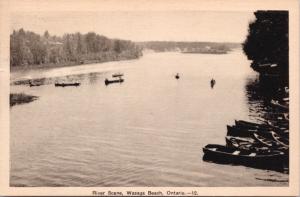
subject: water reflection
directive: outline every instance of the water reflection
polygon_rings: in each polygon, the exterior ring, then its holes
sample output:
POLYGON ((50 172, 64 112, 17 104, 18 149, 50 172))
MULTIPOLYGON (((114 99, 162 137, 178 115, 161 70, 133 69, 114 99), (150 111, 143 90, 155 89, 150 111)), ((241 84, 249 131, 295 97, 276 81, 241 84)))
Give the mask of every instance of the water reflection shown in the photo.
POLYGON ((288 176, 284 174, 249 168, 242 166, 224 166, 202 162, 202 148, 209 142, 219 144, 223 143, 226 132, 226 125, 238 118, 247 120, 251 112, 254 117, 263 112, 256 106, 265 107, 262 97, 255 89, 257 84, 249 82, 245 90, 245 78, 252 71, 243 53, 237 51, 223 56, 171 53, 160 53, 150 54, 137 61, 127 62, 114 62, 114 70, 110 63, 95 67, 84 66, 83 73, 70 73, 66 76, 60 76, 61 69, 56 69, 49 74, 47 79, 38 76, 45 85, 31 89, 26 82, 11 86, 11 91, 22 92, 38 96, 40 99, 29 104, 17 106, 11 109, 10 150, 11 161, 10 186, 53 186, 59 184, 63 186, 136 186, 266 186, 287 185, 288 176), (111 78, 114 72, 124 73, 125 82, 121 85, 117 84, 105 87, 104 78, 111 78), (76 81, 82 84, 77 88, 56 88, 53 84, 57 81, 71 82, 76 81), (287 182, 281 183, 259 180, 255 178, 274 178, 275 175, 287 182), (218 81, 218 87, 212 90, 210 84, 213 75, 218 81), (181 75, 179 81, 173 78, 177 72, 181 75))
MULTIPOLYGON (((267 83, 263 81, 258 77, 253 78, 248 78, 247 83, 245 87, 248 100, 249 110, 249 116, 253 119, 261 122, 265 122, 269 121, 275 124, 281 124, 285 125, 288 130, 288 120, 284 120, 285 114, 289 114, 289 109, 286 110, 276 106, 271 102, 277 101, 281 101, 288 100, 289 96, 287 91, 286 93, 284 86, 278 86, 273 83, 267 83)), ((287 107, 289 102, 286 102, 287 107)))

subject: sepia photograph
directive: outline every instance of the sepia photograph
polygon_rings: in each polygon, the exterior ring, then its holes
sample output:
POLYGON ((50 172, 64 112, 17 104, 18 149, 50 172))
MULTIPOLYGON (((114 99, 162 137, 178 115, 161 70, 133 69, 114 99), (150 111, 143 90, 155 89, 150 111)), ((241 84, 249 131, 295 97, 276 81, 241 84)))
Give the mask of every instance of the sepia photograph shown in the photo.
MULTIPOLYGON (((299 78, 297 73, 299 64, 291 61, 292 51, 298 49, 298 43, 291 45, 293 39, 300 35, 291 34, 291 18, 295 19, 295 10, 263 6, 246 9, 215 9, 208 7, 195 6, 188 0, 191 9, 181 8, 183 1, 176 0, 179 6, 169 9, 155 9, 154 1, 141 9, 139 2, 136 9, 105 9, 67 9, 59 8, 47 9, 47 0, 37 3, 46 6, 39 10, 33 0, 29 0, 9 13, 7 24, 7 43, 8 99, 7 178, 8 188, 23 189, 45 187, 58 189, 67 187, 106 188, 110 189, 92 189, 85 194, 100 196, 114 195, 134 196, 138 195, 159 196, 196 196, 201 194, 201 188, 232 187, 288 188, 292 185, 299 185, 298 178, 292 179, 297 171, 291 169, 291 158, 297 165, 299 159, 290 144, 298 148, 298 139, 290 143, 291 135, 298 137, 298 103, 299 78), (183 190, 184 186, 197 189, 183 190), (126 188, 120 191, 111 188, 126 188), (290 98, 294 103, 291 109, 290 98), (134 188, 153 188, 135 190, 134 188), (154 9, 147 9, 153 4, 154 9)), ((88 1, 88 5, 102 6, 109 3, 103 1, 88 1)), ((62 3, 56 1, 48 5, 59 7, 62 3)), ((76 1, 77 6, 84 5, 84 1, 76 1)), ((297 1, 285 1, 288 6, 297 1)), ((167 1, 161 1, 162 5, 168 5, 167 1)))

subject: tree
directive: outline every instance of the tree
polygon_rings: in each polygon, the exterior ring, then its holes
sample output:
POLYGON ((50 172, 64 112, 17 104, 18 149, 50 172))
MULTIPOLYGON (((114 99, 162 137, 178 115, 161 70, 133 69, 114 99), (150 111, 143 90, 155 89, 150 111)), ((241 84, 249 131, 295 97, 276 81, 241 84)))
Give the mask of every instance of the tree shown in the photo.
POLYGON ((289 65, 288 56, 289 51, 288 42, 288 11, 257 11, 253 14, 255 14, 256 20, 249 24, 248 35, 246 40, 243 44, 243 49, 249 60, 253 60, 251 66, 255 71, 262 72, 259 68, 260 64, 278 64, 277 74, 285 77, 288 76, 288 63, 289 65))
POLYGON ((44 33, 44 37, 47 39, 49 39, 50 35, 48 31, 46 30, 44 33))

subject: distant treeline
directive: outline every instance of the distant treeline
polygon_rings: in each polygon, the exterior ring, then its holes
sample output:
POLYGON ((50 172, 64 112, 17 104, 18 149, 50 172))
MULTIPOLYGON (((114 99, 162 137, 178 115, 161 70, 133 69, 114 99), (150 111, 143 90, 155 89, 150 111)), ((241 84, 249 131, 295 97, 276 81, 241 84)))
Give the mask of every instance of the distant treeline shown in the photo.
POLYGON ((113 61, 127 59, 132 59, 140 57, 142 55, 141 48, 139 47, 133 42, 127 40, 111 39, 93 32, 90 32, 86 34, 77 33, 71 34, 66 34, 61 37, 53 35, 50 35, 48 31, 45 31, 44 35, 40 35, 33 32, 23 30, 22 28, 18 30, 14 30, 10 37, 10 63, 11 67, 19 67, 45 65, 45 66, 66 65, 69 63, 82 64, 92 62, 100 62, 113 61))
POLYGON ((149 42, 138 42, 137 44, 143 48, 143 49, 147 49, 152 50, 156 52, 175 51, 186 52, 201 52, 218 51, 227 52, 235 48, 237 48, 241 47, 241 43, 226 43, 206 42, 182 42, 162 41, 151 41, 149 42))

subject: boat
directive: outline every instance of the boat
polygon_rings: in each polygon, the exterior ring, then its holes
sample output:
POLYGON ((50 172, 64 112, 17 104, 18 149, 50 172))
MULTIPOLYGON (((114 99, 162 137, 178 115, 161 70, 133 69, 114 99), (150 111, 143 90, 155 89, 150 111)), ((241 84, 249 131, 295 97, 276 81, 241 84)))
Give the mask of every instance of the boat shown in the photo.
POLYGON ((111 75, 113 76, 111 77, 121 77, 125 74, 121 73, 116 73, 111 75))
POLYGON ((251 122, 242 120, 235 120, 235 125, 242 127, 246 127, 254 129, 271 129, 271 126, 266 124, 262 124, 256 123, 251 122))
MULTIPOLYGON (((276 147, 280 144, 278 142, 274 140, 271 136, 264 136, 261 134, 255 133, 253 134, 254 138, 255 139, 259 142, 260 142, 265 145, 269 147, 276 147)), ((270 134, 272 135, 271 132, 270 134)))
POLYGON ((279 108, 283 110, 288 110, 289 109, 288 105, 287 105, 280 103, 278 102, 280 101, 276 101, 272 99, 270 103, 274 106, 279 108))
POLYGON ((226 141, 226 145, 227 147, 236 148, 248 149, 249 151, 249 148, 253 145, 254 141, 252 138, 242 138, 238 137, 226 136, 225 139, 226 141))
POLYGON ((226 145, 227 147, 239 149, 244 150, 260 152, 270 152, 270 149, 267 147, 263 145, 262 145, 254 140, 255 139, 249 138, 242 138, 227 136, 225 137, 226 141, 226 145))
POLYGON ((112 83, 120 83, 124 82, 124 79, 120 78, 119 79, 111 80, 105 79, 105 85, 108 85, 112 83))
POLYGON ((289 148, 289 141, 288 139, 283 137, 272 131, 271 134, 274 140, 281 145, 287 148, 289 148))
MULTIPOLYGON (((253 133, 260 131, 257 129, 246 128, 235 126, 231 126, 227 125, 227 136, 242 137, 252 137, 253 133)), ((265 132, 267 132, 267 130, 262 130, 265 132)))
MULTIPOLYGON (((265 121, 267 122, 261 124, 257 123, 250 122, 242 120, 235 120, 235 125, 238 127, 248 129, 263 131, 264 132, 275 131, 275 132, 280 134, 281 135, 286 135, 286 127, 281 128, 281 127, 276 126, 269 121, 265 121)), ((283 124, 281 125, 286 125, 284 124, 283 124)))
POLYGON ((39 86, 43 84, 39 83, 32 83, 32 81, 29 81, 29 86, 31 87, 35 86, 39 86))
POLYGON ((260 168, 264 168, 268 169, 279 168, 282 170, 282 166, 287 160, 287 156, 284 152, 280 151, 263 152, 259 152, 237 149, 215 144, 209 144, 204 147, 203 150, 204 153, 203 160, 208 161, 212 161, 217 163, 230 164, 241 164, 246 166, 250 166, 260 168))
POLYGON ((76 86, 76 87, 80 85, 80 83, 78 82, 74 82, 76 83, 55 83, 55 86, 58 87, 74 86, 76 86))
POLYGON ((275 128, 279 128, 277 129, 273 129, 277 131, 282 131, 279 133, 287 133, 289 129, 289 121, 283 120, 275 120, 271 121, 269 120, 267 121, 268 125, 270 125, 275 128))

